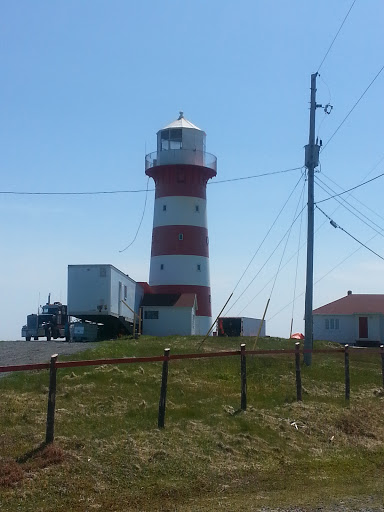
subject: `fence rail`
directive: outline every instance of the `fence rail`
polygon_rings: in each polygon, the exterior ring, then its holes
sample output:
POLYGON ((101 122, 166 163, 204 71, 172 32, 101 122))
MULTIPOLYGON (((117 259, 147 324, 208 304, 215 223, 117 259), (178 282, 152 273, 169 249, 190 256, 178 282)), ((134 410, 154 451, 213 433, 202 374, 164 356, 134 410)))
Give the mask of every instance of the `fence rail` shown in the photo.
POLYGON ((378 353, 381 357, 382 385, 384 389, 384 344, 379 349, 365 348, 352 349, 347 345, 339 349, 319 349, 313 350, 301 349, 300 343, 295 343, 295 349, 255 350, 246 350, 245 344, 241 344, 240 350, 170 355, 170 349, 165 349, 163 356, 115 358, 73 361, 57 361, 57 354, 52 355, 50 363, 41 363, 33 364, 0 366, 0 373, 49 369, 49 385, 45 444, 53 443, 54 439, 57 375, 57 370, 61 368, 69 368, 91 366, 158 362, 162 362, 162 374, 158 416, 158 428, 164 428, 165 422, 167 387, 169 367, 170 362, 176 360, 240 356, 240 409, 244 411, 247 407, 247 389, 246 356, 288 356, 293 355, 295 360, 296 400, 302 402, 302 385, 300 361, 300 354, 310 353, 314 354, 344 354, 345 398, 348 402, 350 398, 350 358, 351 354, 378 353))

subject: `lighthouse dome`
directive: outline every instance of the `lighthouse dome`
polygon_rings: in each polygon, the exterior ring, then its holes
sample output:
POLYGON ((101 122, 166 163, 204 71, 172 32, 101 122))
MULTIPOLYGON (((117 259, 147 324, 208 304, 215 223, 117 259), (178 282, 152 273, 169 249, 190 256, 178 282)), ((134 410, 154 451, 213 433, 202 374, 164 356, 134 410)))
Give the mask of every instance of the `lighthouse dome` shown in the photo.
POLYGON ((179 113, 179 117, 174 121, 166 126, 161 130, 160 131, 168 129, 177 128, 195 129, 196 130, 203 131, 195 125, 184 117, 184 114, 181 110, 179 113))

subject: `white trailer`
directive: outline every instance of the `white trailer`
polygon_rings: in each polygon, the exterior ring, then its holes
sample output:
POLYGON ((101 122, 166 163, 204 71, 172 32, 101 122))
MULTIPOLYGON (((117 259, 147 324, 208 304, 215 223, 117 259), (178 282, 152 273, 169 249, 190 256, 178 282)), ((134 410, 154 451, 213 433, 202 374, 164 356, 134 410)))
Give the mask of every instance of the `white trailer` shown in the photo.
POLYGON ((118 333, 121 326, 129 331, 129 325, 134 325, 138 320, 139 310, 144 292, 143 288, 128 276, 110 264, 92 264, 88 265, 68 265, 68 314, 80 319, 111 326, 118 333))
MULTIPOLYGON (((217 321, 217 330, 218 336, 226 336, 230 337, 243 336, 257 336, 262 320, 260 319, 244 317, 219 317, 217 321)), ((265 336, 265 322, 264 320, 260 332, 260 336, 265 336)))

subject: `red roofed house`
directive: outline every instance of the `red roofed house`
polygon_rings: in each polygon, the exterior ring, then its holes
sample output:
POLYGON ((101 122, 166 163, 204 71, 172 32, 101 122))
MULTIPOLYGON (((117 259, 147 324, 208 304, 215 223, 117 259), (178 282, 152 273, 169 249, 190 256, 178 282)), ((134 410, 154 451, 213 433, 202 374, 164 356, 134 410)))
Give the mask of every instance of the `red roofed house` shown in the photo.
POLYGON ((345 344, 355 344, 367 346, 376 346, 384 342, 384 295, 374 294, 353 294, 349 290, 347 296, 318 308, 313 311, 313 325, 314 339, 321 340, 326 340, 338 342, 345 344))

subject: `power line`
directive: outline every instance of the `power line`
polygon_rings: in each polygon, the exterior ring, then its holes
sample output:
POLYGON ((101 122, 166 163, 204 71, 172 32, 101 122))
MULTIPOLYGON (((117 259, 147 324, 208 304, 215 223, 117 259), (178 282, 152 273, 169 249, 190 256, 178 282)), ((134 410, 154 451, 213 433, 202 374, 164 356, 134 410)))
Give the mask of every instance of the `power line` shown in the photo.
POLYGON ((259 174, 250 176, 235 178, 228 179, 224 180, 220 180, 209 182, 208 185, 212 185, 222 183, 238 181, 245 180, 267 176, 284 173, 302 169, 304 167, 302 166, 299 167, 291 168, 279 171, 274 171, 272 172, 259 174))
MULTIPOLYGON (((250 266, 269 235, 280 216, 285 208, 287 204, 300 182, 302 178, 300 175, 300 178, 295 185, 282 207, 278 213, 275 219, 261 242, 257 248, 248 264, 238 280, 232 292, 232 295, 239 285, 250 266)), ((228 313, 234 306, 237 302, 241 296, 231 305, 231 306, 227 312, 228 313)))
MULTIPOLYGON (((350 193, 348 197, 350 197, 360 204, 365 208, 384 221, 384 217, 381 215, 376 211, 365 204, 350 193)), ((322 174, 323 176, 330 181, 339 188, 343 190, 344 189, 331 178, 326 174, 323 171, 322 174)), ((327 184, 326 186, 331 190, 333 190, 327 184)), ((371 171, 367 174, 369 175, 372 171, 371 171)), ((345 199, 342 200, 346 201, 345 199)))
MULTIPOLYGON (((133 239, 124 249, 118 251, 121 253, 125 251, 130 247, 132 246, 135 241, 137 237, 141 226, 143 221, 146 208, 148 194, 146 193, 145 198, 145 200, 142 214, 136 233, 133 239)), ((147 191, 148 193, 148 186, 150 177, 148 177, 147 184, 147 191)))
MULTIPOLYGON (((335 199, 336 201, 348 211, 366 225, 382 236, 384 237, 382 233, 383 232, 383 228, 372 220, 359 210, 344 199, 342 199, 343 202, 347 204, 354 210, 359 214, 360 215, 358 215, 344 204, 336 198, 335 199), (379 231, 373 227, 372 227, 371 223, 372 224, 378 228, 379 228, 379 231), (364 217, 368 222, 361 218, 360 216, 364 217)), ((332 190, 330 187, 323 182, 317 178, 316 178, 316 182, 317 186, 318 186, 327 193, 329 194, 329 192, 317 182, 317 179, 318 180, 331 190, 332 190)))
POLYGON ((76 192, 29 192, 7 191, 0 191, 0 194, 7 195, 29 195, 34 196, 32 195, 47 196, 70 196, 99 195, 103 195, 135 193, 150 192, 154 191, 156 189, 138 189, 134 190, 124 190, 102 191, 76 192))
POLYGON ((384 176, 384 173, 381 174, 373 178, 353 187, 342 192, 316 202, 316 204, 320 204, 321 203, 342 195, 346 193, 350 192, 375 180, 383 176, 384 176))
POLYGON ((325 55, 318 68, 317 72, 319 72, 319 71, 321 67, 328 55, 341 30, 353 7, 356 1, 357 0, 354 0, 348 11, 341 24, 337 32, 328 49, 325 55))
POLYGON ((377 256, 384 261, 384 257, 383 257, 374 251, 362 242, 355 237, 350 233, 339 225, 328 216, 321 208, 316 205, 316 208, 320 210, 321 213, 330 220, 330 224, 335 228, 337 228, 341 230, 357 242, 362 246, 377 256))
MULTIPOLYGON (((289 229, 282 255, 279 264, 275 277, 269 298, 271 299, 274 290, 278 275, 280 271, 281 266, 286 250, 289 240, 292 229, 294 223, 293 221, 289 229)), ((303 202, 304 197, 305 183, 305 179, 304 181, 301 194, 301 200, 302 206, 301 213, 303 212, 304 208, 304 200, 303 202)), ((296 218, 297 211, 299 207, 299 203, 298 201, 293 217, 294 221, 296 218)), ((300 218, 302 221, 302 214, 300 218)))
POLYGON ((384 64, 379 71, 373 79, 353 106, 339 125, 327 142, 322 148, 322 153, 324 150, 337 133, 348 118, 353 111, 357 106, 367 92, 384 69, 384 64))
MULTIPOLYGON (((299 218, 306 207, 305 205, 293 221, 270 255, 257 273, 248 285, 235 302, 234 304, 239 300, 261 272, 277 250, 287 235, 289 234, 292 227, 297 220, 299 218)), ((254 299, 258 296, 260 292, 258 292, 247 304, 240 312, 238 317, 246 307, 253 302, 254 299)), ((275 277, 274 275, 267 284, 269 284, 275 277)), ((280 270, 286 266, 284 265, 280 270)), ((262 288, 265 289, 266 285, 262 288)))
MULTIPOLYGON (((335 270, 355 254, 362 249, 362 246, 360 246, 333 267, 322 276, 318 279, 315 281, 314 285, 316 285, 335 270)), ((288 307, 295 301, 302 297, 304 295, 305 291, 304 291, 296 297, 297 298, 293 300, 284 306, 272 316, 267 319, 267 321, 269 321, 276 317, 278 315, 288 307)), ((365 242, 368 243, 378 236, 377 234, 374 235, 365 242)))
MULTIPOLYGON (((123 190, 101 191, 70 192, 36 192, 4 191, 0 191, 0 194, 7 195, 28 195, 35 196, 33 195, 44 196, 68 196, 101 195, 124 194, 133 193, 152 192, 156 189, 151 189, 146 188, 146 189, 123 190)), ((243 177, 233 178, 224 180, 220 180, 208 183, 208 185, 245 180, 280 174, 302 169, 302 166, 299 167, 291 168, 278 171, 269 172, 243 177)))

